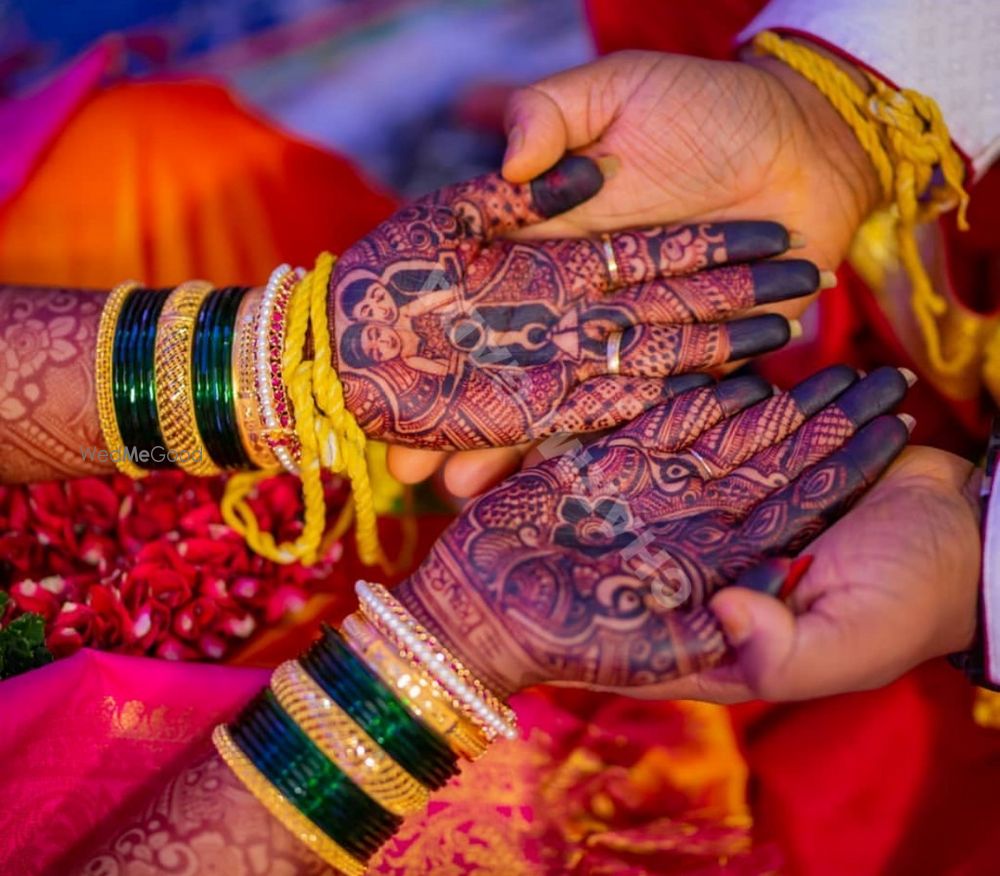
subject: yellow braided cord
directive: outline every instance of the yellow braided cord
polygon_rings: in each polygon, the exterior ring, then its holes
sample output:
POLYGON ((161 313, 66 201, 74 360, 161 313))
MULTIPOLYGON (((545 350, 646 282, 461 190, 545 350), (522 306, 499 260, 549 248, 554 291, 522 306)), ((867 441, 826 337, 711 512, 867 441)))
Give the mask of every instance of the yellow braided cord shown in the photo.
POLYGON ((958 348, 951 359, 945 359, 936 320, 947 311, 947 299, 934 289, 922 261, 914 233, 916 224, 937 218, 942 213, 958 205, 958 228, 967 230, 966 211, 969 197, 963 186, 964 163, 955 149, 937 103, 931 98, 909 89, 895 90, 875 76, 865 72, 873 90, 870 95, 835 63, 802 44, 785 40, 773 32, 765 31, 754 39, 755 48, 780 60, 814 84, 848 123, 874 165, 886 201, 893 204, 897 213, 896 232, 899 257, 911 283, 911 303, 927 347, 929 363, 942 375, 954 375, 966 367, 976 350, 969 345, 958 348), (934 175, 937 169, 943 181, 935 184, 934 175))
POLYGON ((296 434, 301 446, 299 462, 304 508, 303 530, 295 542, 278 544, 272 535, 261 530, 246 497, 269 472, 240 473, 230 478, 220 507, 226 523, 243 536, 254 551, 276 562, 287 563, 298 560, 307 565, 314 564, 331 542, 331 533, 326 533, 326 509, 322 477, 324 468, 335 474, 346 474, 352 486, 351 510, 345 509, 331 532, 342 533, 353 515, 359 557, 366 565, 380 565, 388 571, 391 567, 379 543, 375 503, 366 454, 366 436, 345 406, 342 385, 332 363, 332 349, 327 317, 327 293, 335 258, 324 252, 317 260, 316 267, 297 284, 290 299, 286 319, 287 330, 281 368, 294 413, 296 434), (304 360, 307 338, 312 334, 313 360, 304 360))

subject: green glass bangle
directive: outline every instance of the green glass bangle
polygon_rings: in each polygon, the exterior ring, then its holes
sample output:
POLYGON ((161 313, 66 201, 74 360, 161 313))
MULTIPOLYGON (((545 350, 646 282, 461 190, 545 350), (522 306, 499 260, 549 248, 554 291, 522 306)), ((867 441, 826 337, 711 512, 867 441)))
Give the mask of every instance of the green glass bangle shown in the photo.
POLYGON ((403 819, 388 812, 369 797, 323 754, 281 707, 270 691, 266 689, 252 701, 230 728, 232 738, 265 776, 307 817, 350 854, 362 860, 367 859, 397 830, 403 819))
POLYGON ((195 328, 192 352, 192 385, 194 410, 199 432, 213 462, 221 468, 236 469, 251 467, 239 437, 233 396, 231 355, 237 310, 246 290, 241 286, 212 291, 199 311, 195 328))
POLYGON ((164 443, 157 416, 153 359, 157 321, 167 296, 163 290, 141 289, 132 293, 122 310, 117 324, 112 356, 112 385, 116 416, 118 420, 124 449, 135 454, 134 463, 145 469, 172 468, 164 453, 164 443))
POLYGON ((373 738, 381 745, 390 756, 420 782, 432 790, 440 787, 458 772, 456 757, 445 741, 411 714, 402 703, 349 647, 338 632, 325 626, 322 638, 300 657, 300 663, 325 692, 373 738))

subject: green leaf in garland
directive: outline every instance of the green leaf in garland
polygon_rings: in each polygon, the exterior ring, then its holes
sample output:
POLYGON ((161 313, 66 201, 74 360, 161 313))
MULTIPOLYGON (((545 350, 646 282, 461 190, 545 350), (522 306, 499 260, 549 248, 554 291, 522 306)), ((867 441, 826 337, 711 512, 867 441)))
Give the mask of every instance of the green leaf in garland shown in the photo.
MULTIPOLYGON (((51 662, 53 658, 45 644, 45 628, 44 619, 36 613, 29 612, 21 615, 0 628, 0 680, 14 676, 51 662)), ((9 600, 9 594, 0 592, 0 624, 2 624, 9 600)))

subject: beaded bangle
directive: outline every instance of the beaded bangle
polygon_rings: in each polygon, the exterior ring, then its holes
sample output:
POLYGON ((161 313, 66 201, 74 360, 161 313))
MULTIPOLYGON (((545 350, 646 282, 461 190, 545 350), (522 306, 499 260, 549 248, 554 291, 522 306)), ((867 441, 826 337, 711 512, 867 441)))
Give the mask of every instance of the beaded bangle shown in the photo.
POLYGON ((456 758, 445 742, 411 715, 399 701, 355 654, 336 631, 326 626, 322 639, 300 657, 300 662, 318 685, 404 768, 424 785, 433 790, 437 789, 458 772, 456 758))
POLYGON ((358 614, 346 617, 341 627, 349 642, 389 689, 402 701, 414 716, 422 720, 449 743, 455 752, 469 760, 475 760, 485 752, 488 746, 488 740, 483 732, 469 721, 454 705, 450 696, 437 681, 418 665, 404 659, 392 645, 371 625, 358 614))
POLYGON ((244 469, 251 466, 238 435, 233 396, 232 373, 232 351, 236 314, 247 289, 239 287, 231 287, 212 292, 205 301, 198 313, 195 325, 192 358, 192 382, 195 414, 198 428, 211 458, 215 464, 224 469, 244 469))
POLYGON ((232 738, 279 791, 295 804, 297 808, 351 855, 362 860, 374 853, 399 827, 403 818, 390 814, 370 798, 321 752, 281 708, 270 691, 265 689, 242 713, 230 728, 232 738))
POLYGON ((499 734, 509 739, 517 738, 516 715, 491 692, 447 649, 427 630, 417 622, 383 585, 357 581, 356 590, 364 614, 399 650, 403 655, 426 668, 452 696, 462 711, 484 730, 490 740, 499 734))
POLYGON ((139 286, 133 280, 117 285, 108 296, 102 309, 96 340, 95 365, 95 381, 99 421, 104 442, 118 470, 129 477, 138 478, 145 476, 145 471, 133 463, 128 457, 119 427, 115 407, 115 399, 113 387, 113 351, 117 323, 123 306, 131 294, 139 286))
POLYGON ((255 358, 258 314, 263 290, 255 289, 248 292, 241 303, 236 322, 236 334, 231 365, 232 379, 235 395, 236 422, 242 446, 246 455, 255 467, 268 471, 279 465, 265 440, 261 406, 257 396, 255 358))
POLYGON ((289 474, 298 474, 299 441, 295 433, 291 402, 287 396, 282 367, 285 333, 285 315, 295 286, 304 274, 301 270, 292 270, 286 263, 273 270, 264 292, 258 320, 256 358, 258 399, 263 413, 266 440, 274 455, 289 474))
POLYGON ((156 412, 156 388, 154 376, 154 353, 157 322, 166 298, 162 290, 140 289, 133 293, 122 309, 115 334, 112 381, 116 413, 123 442, 123 452, 127 452, 146 469, 170 468, 173 463, 163 455, 163 440, 156 412))
POLYGON ((287 661, 275 670, 271 678, 271 688, 279 704, 318 748, 370 797, 392 814, 403 816, 419 811, 428 804, 428 790, 401 767, 345 712, 331 699, 296 661, 287 661))
POLYGON ((218 474, 220 470, 211 460, 200 435, 194 409, 192 379, 192 358, 195 322, 200 308, 211 291, 211 285, 202 281, 190 281, 177 287, 167 298, 157 328, 155 350, 155 369, 157 410, 166 448, 181 468, 192 475, 203 476, 218 474))
POLYGON ((260 771, 233 740, 225 725, 218 725, 213 732, 213 743, 222 758, 240 781, 257 800, 294 836, 327 864, 342 871, 349 876, 364 876, 366 867, 325 834, 308 818, 301 813, 260 771))

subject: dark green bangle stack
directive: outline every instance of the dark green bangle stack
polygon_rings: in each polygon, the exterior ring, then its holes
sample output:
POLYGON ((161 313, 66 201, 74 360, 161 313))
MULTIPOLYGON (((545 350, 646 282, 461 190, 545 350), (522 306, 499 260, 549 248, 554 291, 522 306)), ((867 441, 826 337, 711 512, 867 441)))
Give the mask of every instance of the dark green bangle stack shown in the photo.
POLYGON ((198 314, 194 333, 192 359, 192 382, 195 416, 199 432, 211 459, 220 468, 233 470, 253 468, 242 443, 238 429, 233 388, 232 353, 237 313, 247 289, 243 287, 229 287, 214 291, 207 297, 198 314))
MULTIPOLYGON (((232 740, 279 792, 331 839, 360 862, 364 862, 396 832, 402 820, 371 798, 326 756, 286 712, 269 689, 257 696, 230 726, 232 740)), ((323 637, 300 658, 300 664, 321 689, 403 768, 429 789, 437 789, 458 772, 456 757, 443 739, 421 723, 350 648, 339 632, 324 626, 323 637)))
POLYGON ((232 738, 276 788, 319 828, 355 858, 366 861, 398 828, 403 818, 389 813, 369 797, 327 758, 284 711, 269 690, 264 690, 245 710, 231 728, 232 738))
POLYGON ((163 290, 138 289, 128 297, 119 316, 114 339, 112 358, 112 383, 115 411, 123 444, 123 452, 134 454, 134 461, 143 468, 155 469, 172 467, 162 452, 164 442, 158 421, 154 367, 154 354, 157 322, 167 296, 163 290))

